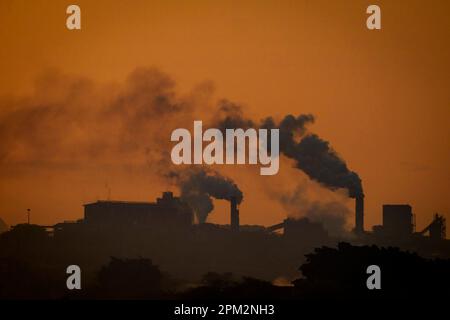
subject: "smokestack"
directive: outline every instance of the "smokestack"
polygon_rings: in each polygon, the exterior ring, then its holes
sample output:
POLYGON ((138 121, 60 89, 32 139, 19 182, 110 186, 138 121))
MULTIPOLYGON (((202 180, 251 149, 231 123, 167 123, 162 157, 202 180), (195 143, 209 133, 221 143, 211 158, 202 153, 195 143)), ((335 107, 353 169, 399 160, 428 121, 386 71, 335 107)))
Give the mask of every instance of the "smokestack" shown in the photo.
POLYGON ((364 232, 364 194, 360 194, 356 196, 355 205, 355 233, 358 234, 363 234, 364 232))
POLYGON ((230 227, 232 231, 239 231, 239 212, 238 208, 237 201, 236 197, 232 196, 230 200, 230 216, 231 220, 230 223, 230 227))
POLYGON ((201 223, 206 222, 208 215, 214 208, 214 206, 212 198, 226 200, 231 202, 231 198, 235 196, 236 206, 242 201, 243 197, 242 191, 238 187, 232 180, 219 174, 218 172, 211 170, 201 167, 203 168, 193 168, 175 171, 169 171, 166 175, 167 178, 174 179, 176 183, 180 188, 181 199, 187 202, 195 212, 198 220, 201 223))

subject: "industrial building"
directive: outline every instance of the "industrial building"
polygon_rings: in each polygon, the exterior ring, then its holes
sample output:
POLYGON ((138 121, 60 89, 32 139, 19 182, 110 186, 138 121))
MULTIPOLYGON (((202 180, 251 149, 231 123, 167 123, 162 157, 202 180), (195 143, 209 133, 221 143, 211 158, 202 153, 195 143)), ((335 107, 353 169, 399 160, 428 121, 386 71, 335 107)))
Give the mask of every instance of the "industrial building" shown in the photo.
POLYGON ((442 240, 446 239, 446 220, 443 216, 436 214, 430 224, 420 232, 416 232, 415 220, 415 216, 410 205, 406 204, 385 204, 382 208, 382 213, 383 225, 378 225, 373 227, 373 234, 376 236, 393 240, 406 240, 411 239, 414 237, 423 236, 429 232, 429 238, 435 240, 442 240))
POLYGON ((157 198, 156 202, 141 202, 119 201, 97 201, 93 203, 84 204, 84 223, 91 225, 125 225, 129 226, 136 225, 150 226, 154 225, 158 226, 164 224, 175 226, 188 227, 193 223, 193 210, 178 197, 174 197, 172 192, 164 192, 161 198, 157 198))
POLYGON ((67 222, 59 223, 53 226, 41 226, 46 229, 56 238, 74 238, 85 235, 100 234, 123 234, 127 232, 133 232, 144 229, 150 230, 149 234, 171 233, 173 229, 184 230, 187 235, 193 235, 197 238, 214 239, 218 234, 235 239, 251 236, 257 236, 261 239, 280 239, 286 243, 309 244, 318 244, 329 243, 334 240, 339 241, 354 241, 361 244, 374 243, 381 245, 394 245, 415 250, 422 247, 426 247, 426 252, 434 252, 433 246, 427 247, 429 243, 450 243, 446 240, 446 221, 443 216, 436 214, 430 224, 420 232, 415 231, 415 217, 411 206, 407 204, 386 204, 382 206, 382 225, 374 226, 372 232, 364 231, 364 198, 362 194, 355 197, 354 226, 354 235, 344 234, 337 237, 329 235, 323 224, 319 221, 312 221, 307 218, 288 218, 277 224, 267 227, 255 225, 240 225, 240 213, 237 198, 230 197, 229 225, 199 224, 194 224, 194 210, 183 199, 174 196, 172 192, 163 192, 162 196, 154 202, 143 202, 100 200, 84 205, 84 218, 74 222, 67 222))
POLYGON ((436 213, 434 216, 434 218, 430 224, 418 234, 423 235, 428 232, 429 233, 429 237, 434 240, 441 240, 446 239, 446 219, 442 216, 436 213))
POLYGON ((287 218, 281 223, 268 227, 266 231, 272 232, 278 230, 283 229, 283 236, 288 240, 302 240, 315 241, 327 238, 328 234, 324 227, 322 223, 310 221, 308 218, 298 218, 300 219, 287 218))
POLYGON ((193 223, 193 210, 183 201, 178 197, 174 197, 172 192, 163 192, 162 197, 156 199, 156 202, 138 202, 128 201, 100 200, 90 203, 84 205, 84 218, 77 221, 67 221, 51 226, 44 226, 54 236, 59 238, 73 236, 83 231, 91 230, 97 232, 101 230, 109 231, 107 230, 129 229, 134 227, 165 230, 170 229, 187 229, 191 227, 193 223))
POLYGON ((390 237, 395 236, 401 238, 411 235, 414 231, 415 226, 414 226, 412 209, 410 205, 404 204, 385 204, 382 209, 383 231, 386 235, 390 237))

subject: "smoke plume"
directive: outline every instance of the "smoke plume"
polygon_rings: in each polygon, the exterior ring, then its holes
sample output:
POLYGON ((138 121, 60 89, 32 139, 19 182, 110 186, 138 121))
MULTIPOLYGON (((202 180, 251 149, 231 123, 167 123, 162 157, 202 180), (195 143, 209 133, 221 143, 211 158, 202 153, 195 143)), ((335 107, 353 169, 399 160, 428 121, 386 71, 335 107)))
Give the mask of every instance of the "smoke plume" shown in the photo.
POLYGON ((344 160, 333 150, 328 142, 322 139, 315 134, 308 134, 297 144, 294 145, 293 149, 288 152, 283 152, 289 157, 296 160, 296 167, 302 170, 312 179, 319 182, 328 188, 334 190, 341 188, 347 189, 350 197, 354 198, 363 193, 361 181, 357 173, 349 170, 344 160))
POLYGON ((239 204, 243 199, 243 193, 232 180, 219 174, 218 172, 204 168, 191 167, 180 171, 172 171, 168 173, 168 177, 174 180, 176 185, 180 188, 181 194, 181 198, 189 204, 195 212, 199 222, 202 223, 206 222, 207 216, 214 208, 212 198, 226 200, 230 201, 234 196, 239 204))
POLYGON ((322 223, 324 227, 331 235, 340 236, 344 235, 347 231, 347 219, 351 212, 345 205, 340 202, 332 200, 326 201, 311 201, 307 194, 305 185, 298 185, 296 189, 292 192, 277 193, 275 195, 288 213, 289 216, 294 218, 301 217, 308 217, 311 221, 322 223))
POLYGON ((116 160, 123 165, 148 158, 148 152, 151 156, 158 155, 163 140, 161 136, 167 137, 169 125, 191 113, 192 105, 189 99, 175 95, 175 85, 169 76, 153 68, 139 68, 130 74, 124 83, 105 87, 85 78, 65 75, 57 71, 48 71, 37 79, 34 92, 29 97, 2 99, 0 103, 0 163, 14 165, 21 164, 37 166, 73 166, 87 163, 98 164, 112 163, 116 160))
POLYGON ((350 197, 354 198, 363 193, 361 181, 357 173, 348 169, 346 162, 334 151, 328 142, 322 139, 315 134, 308 133, 306 127, 309 124, 314 122, 314 116, 310 114, 302 114, 298 116, 288 115, 278 122, 269 117, 256 124, 251 120, 245 118, 240 107, 227 101, 222 101, 219 107, 219 111, 216 117, 217 126, 223 130, 227 129, 257 127, 268 129, 278 128, 280 133, 280 152, 289 158, 295 160, 295 167, 301 170, 308 175, 308 177, 329 189, 334 190, 341 188, 347 189, 350 197))

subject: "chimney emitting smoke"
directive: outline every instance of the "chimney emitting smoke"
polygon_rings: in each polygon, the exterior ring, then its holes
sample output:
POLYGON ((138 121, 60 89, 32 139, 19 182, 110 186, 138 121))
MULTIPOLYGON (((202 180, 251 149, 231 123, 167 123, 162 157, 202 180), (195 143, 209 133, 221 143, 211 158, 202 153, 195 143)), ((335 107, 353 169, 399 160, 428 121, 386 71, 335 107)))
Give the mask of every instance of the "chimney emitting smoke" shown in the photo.
POLYGON ((364 232, 364 195, 361 193, 356 196, 355 205, 355 233, 358 234, 363 234, 364 232))
POLYGON ((232 231, 239 231, 239 211, 236 197, 232 196, 230 202, 230 219, 231 219, 230 223, 230 227, 232 231))

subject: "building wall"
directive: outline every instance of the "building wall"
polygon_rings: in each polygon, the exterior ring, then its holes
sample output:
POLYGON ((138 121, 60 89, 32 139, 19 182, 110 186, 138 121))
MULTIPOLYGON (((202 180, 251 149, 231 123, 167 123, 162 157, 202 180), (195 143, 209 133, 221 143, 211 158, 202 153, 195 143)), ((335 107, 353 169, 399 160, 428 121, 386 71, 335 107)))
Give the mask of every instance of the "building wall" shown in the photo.
POLYGON ((412 234, 414 230, 412 209, 410 205, 383 205, 383 230, 388 234, 399 236, 403 236, 412 234))
POLYGON ((156 203, 148 202, 103 201, 99 201, 85 205, 85 223, 90 224, 113 225, 120 225, 118 224, 129 225, 158 226, 164 224, 174 226, 189 226, 192 224, 193 216, 192 210, 178 198, 174 198, 171 194, 164 194, 163 198, 159 198, 156 203))

